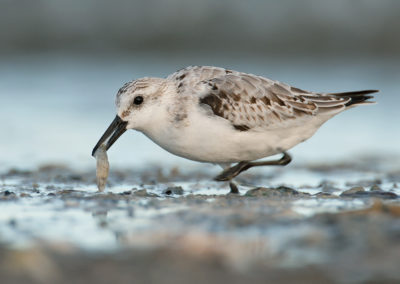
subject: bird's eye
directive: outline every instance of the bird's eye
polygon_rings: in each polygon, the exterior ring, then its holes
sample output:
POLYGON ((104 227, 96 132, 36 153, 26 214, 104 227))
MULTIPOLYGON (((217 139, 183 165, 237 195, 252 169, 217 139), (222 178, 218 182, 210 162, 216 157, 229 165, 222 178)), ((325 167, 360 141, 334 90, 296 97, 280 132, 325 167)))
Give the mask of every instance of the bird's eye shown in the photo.
POLYGON ((142 104, 143 100, 144 100, 142 96, 136 96, 134 99, 134 103, 135 105, 139 105, 142 104))

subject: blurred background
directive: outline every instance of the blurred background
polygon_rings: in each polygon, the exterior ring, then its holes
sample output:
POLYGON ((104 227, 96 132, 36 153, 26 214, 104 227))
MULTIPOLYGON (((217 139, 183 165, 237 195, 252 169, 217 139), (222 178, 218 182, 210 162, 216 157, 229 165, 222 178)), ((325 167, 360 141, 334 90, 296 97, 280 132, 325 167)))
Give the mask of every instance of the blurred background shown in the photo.
MULTIPOLYGON (((93 147, 115 115, 114 96, 122 84, 133 79, 148 76, 165 76, 187 65, 214 65, 265 76, 306 90, 334 92, 378 88, 377 105, 357 108, 341 114, 330 121, 311 139, 292 150, 294 163, 340 159, 353 159, 361 155, 400 155, 399 113, 400 43, 400 2, 395 0, 376 1, 372 0, 334 1, 309 0, 295 1, 250 0, 246 1, 230 0, 167 0, 130 1, 124 0, 52 1, 0 0, 0 134, 0 170, 11 168, 33 168, 46 163, 62 163, 81 168, 94 167, 94 161, 90 154, 93 147)), ((150 163, 191 166, 195 163, 175 157, 161 149, 141 134, 131 131, 122 137, 109 152, 112 167, 136 166, 150 163)))

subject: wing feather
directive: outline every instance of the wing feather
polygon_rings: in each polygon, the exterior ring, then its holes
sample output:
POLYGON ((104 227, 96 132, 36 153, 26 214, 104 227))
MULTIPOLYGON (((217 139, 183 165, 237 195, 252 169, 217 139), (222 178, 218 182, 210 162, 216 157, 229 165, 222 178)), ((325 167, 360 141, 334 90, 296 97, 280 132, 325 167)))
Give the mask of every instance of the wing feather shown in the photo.
POLYGON ((350 100, 349 97, 315 93, 302 90, 277 81, 254 75, 216 67, 200 66, 193 66, 178 71, 167 78, 175 81, 178 93, 197 96, 201 105, 211 111, 213 114, 228 120, 234 128, 240 131, 253 131, 285 127, 291 127, 302 124, 319 114, 334 114, 342 111, 350 100))

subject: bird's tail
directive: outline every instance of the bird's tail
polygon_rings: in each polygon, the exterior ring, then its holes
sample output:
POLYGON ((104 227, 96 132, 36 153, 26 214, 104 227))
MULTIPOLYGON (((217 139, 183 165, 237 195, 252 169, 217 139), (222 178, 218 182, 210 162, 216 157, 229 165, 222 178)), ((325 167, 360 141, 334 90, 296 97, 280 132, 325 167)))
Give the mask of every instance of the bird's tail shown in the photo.
POLYGON ((373 99, 375 97, 368 94, 379 92, 379 90, 363 90, 361 91, 344 92, 340 93, 329 93, 329 95, 331 95, 344 98, 350 98, 351 100, 345 104, 346 107, 359 105, 375 103, 374 101, 369 101, 369 99, 373 99))

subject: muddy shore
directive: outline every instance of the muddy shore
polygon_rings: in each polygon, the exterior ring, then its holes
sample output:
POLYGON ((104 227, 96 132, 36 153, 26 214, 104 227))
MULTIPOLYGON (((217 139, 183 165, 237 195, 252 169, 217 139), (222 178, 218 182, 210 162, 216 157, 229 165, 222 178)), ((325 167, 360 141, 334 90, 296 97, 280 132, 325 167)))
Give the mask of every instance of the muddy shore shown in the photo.
POLYGON ((163 169, 151 168, 140 170, 112 170, 106 191, 102 194, 96 191, 94 170, 82 172, 64 166, 50 165, 40 167, 35 171, 10 170, 1 174, 0 189, 0 276, 3 283, 129 283, 199 283, 267 283, 398 283, 400 279, 400 169, 389 167, 380 160, 371 163, 361 162, 357 164, 341 163, 330 165, 310 165, 246 173, 239 180, 240 195, 228 194, 228 185, 210 181, 212 177, 209 170, 184 171, 178 168, 163 169))

